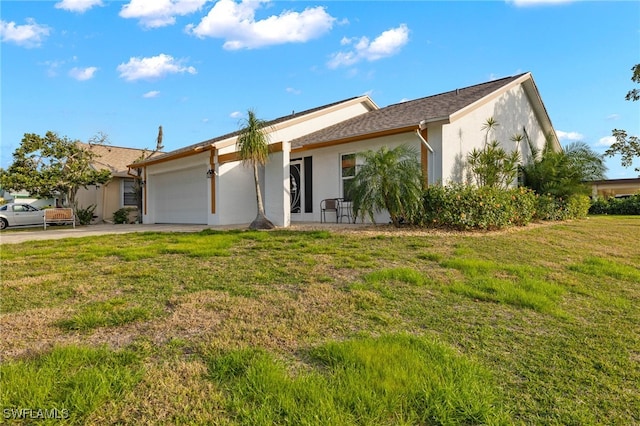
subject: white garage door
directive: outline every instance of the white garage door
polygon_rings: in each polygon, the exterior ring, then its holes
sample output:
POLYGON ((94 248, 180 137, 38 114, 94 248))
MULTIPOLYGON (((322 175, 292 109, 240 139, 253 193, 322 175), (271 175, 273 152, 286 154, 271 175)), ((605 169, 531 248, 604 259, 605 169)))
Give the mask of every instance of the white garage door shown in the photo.
POLYGON ((206 167, 202 166, 155 175, 152 181, 155 197, 154 210, 156 223, 201 224, 207 224, 208 186, 209 181, 206 177, 206 167))

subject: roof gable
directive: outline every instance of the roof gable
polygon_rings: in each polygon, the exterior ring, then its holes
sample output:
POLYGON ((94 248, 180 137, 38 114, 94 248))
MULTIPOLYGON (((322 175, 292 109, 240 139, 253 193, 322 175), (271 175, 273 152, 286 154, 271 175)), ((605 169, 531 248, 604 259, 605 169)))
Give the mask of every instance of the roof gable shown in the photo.
POLYGON ((354 138, 367 135, 387 133, 397 129, 417 128, 422 121, 430 122, 448 120, 455 113, 464 109, 528 74, 525 73, 450 91, 410 101, 390 105, 323 129, 292 141, 292 149, 300 148, 306 145, 354 138))

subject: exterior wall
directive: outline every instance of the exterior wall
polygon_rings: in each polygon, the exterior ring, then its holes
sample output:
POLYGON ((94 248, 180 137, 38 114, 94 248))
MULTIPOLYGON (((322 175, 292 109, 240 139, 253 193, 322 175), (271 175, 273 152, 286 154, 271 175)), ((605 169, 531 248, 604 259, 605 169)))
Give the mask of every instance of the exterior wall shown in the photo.
MULTIPOLYGON (((248 224, 255 218, 257 213, 254 178, 252 169, 250 165, 243 165, 240 161, 221 164, 218 168, 219 177, 216 186, 216 212, 217 219, 214 224, 220 225, 235 224, 248 224)), ((264 182, 264 172, 261 170, 261 182, 264 182)))
MULTIPOLYGON (((273 128, 269 138, 269 143, 276 143, 285 141, 289 141, 365 113, 371 110, 362 102, 356 102, 351 104, 339 105, 324 111, 320 111, 292 119, 291 121, 278 124, 273 128)), ((220 154, 227 154, 235 151, 235 137, 220 144, 220 154)))
MULTIPOLYGON (((96 190, 95 186, 89 186, 85 189, 81 188, 76 195, 76 199, 79 207, 86 208, 93 204, 96 205, 94 212, 95 217, 94 222, 111 222, 115 211, 123 207, 123 191, 122 186, 123 178, 115 176, 106 184, 100 185, 96 190)), ((136 213, 131 213, 132 220, 135 220, 136 213)), ((132 209, 137 210, 135 206, 131 206, 132 209)))
MULTIPOLYGON (((321 218, 320 204, 322 199, 343 197, 341 175, 341 155, 345 154, 362 152, 368 150, 376 150, 386 145, 391 149, 402 144, 406 144, 416 149, 419 156, 421 142, 415 133, 405 133, 403 134, 383 137, 311 150, 300 151, 291 153, 291 159, 311 156, 313 164, 313 181, 312 185, 313 201, 313 213, 291 214, 291 222, 312 221, 320 222, 321 218)), ((376 223, 386 223, 390 220, 388 213, 382 212, 375 216, 376 223)), ((328 221, 335 220, 335 216, 327 217, 328 221)))
POLYGON ((284 142, 282 151, 271 154, 268 162, 265 167, 264 192, 265 213, 268 219, 277 226, 282 227, 288 227, 290 224, 291 208, 290 199, 290 184, 289 180, 290 174, 289 168, 290 160, 290 143, 284 142))
POLYGON ((91 205, 95 205, 94 215, 98 216, 97 220, 102 221, 102 192, 105 185, 101 185, 96 190, 96 186, 91 185, 86 188, 80 188, 76 195, 76 200, 78 207, 83 209, 87 208, 91 205))
POLYGON ((635 179, 630 177, 629 179, 620 179, 604 180, 592 182, 592 197, 596 198, 597 197, 607 198, 614 197, 622 197, 636 194, 640 194, 640 178, 635 179))
POLYGON ((271 142, 289 141, 302 136, 322 129, 370 111, 367 107, 360 102, 346 106, 342 106, 336 109, 331 109, 315 116, 307 117, 301 117, 300 121, 295 121, 273 133, 271 137, 271 142))
POLYGON ((524 127, 533 145, 540 149, 544 148, 545 140, 545 135, 526 94, 521 86, 516 86, 499 97, 483 104, 454 121, 442 126, 442 181, 445 185, 450 182, 465 182, 467 177, 465 167, 467 154, 474 148, 481 149, 484 144, 485 132, 481 128, 488 118, 493 117, 499 125, 494 131, 490 133, 489 140, 497 139, 508 152, 518 150, 524 163, 529 162, 530 152, 527 142, 523 141, 518 145, 510 140, 514 134, 523 134, 524 127))

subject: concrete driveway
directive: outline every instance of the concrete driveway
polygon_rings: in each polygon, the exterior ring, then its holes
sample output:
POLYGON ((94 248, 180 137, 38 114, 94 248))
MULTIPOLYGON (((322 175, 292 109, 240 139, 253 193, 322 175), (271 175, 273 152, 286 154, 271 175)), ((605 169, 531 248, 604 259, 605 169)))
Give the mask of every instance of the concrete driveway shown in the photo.
POLYGON ((76 229, 72 228, 53 226, 48 226, 45 231, 42 227, 24 228, 10 228, 4 231, 0 232, 0 244, 15 244, 29 241, 48 240, 67 238, 74 238, 110 234, 118 234, 138 232, 198 232, 205 229, 227 230, 230 229, 247 229, 248 225, 226 226, 190 225, 158 224, 143 225, 125 224, 114 225, 112 224, 97 224, 99 225, 76 226, 76 229))

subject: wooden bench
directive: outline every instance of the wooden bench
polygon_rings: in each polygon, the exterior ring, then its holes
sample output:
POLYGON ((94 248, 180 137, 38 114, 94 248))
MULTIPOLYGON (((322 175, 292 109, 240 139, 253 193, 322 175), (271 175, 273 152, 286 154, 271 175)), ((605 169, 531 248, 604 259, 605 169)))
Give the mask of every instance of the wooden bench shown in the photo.
POLYGON ((51 209, 44 209, 44 228, 46 231, 47 224, 56 223, 71 223, 75 229, 75 217, 73 209, 69 208, 53 208, 51 209))

